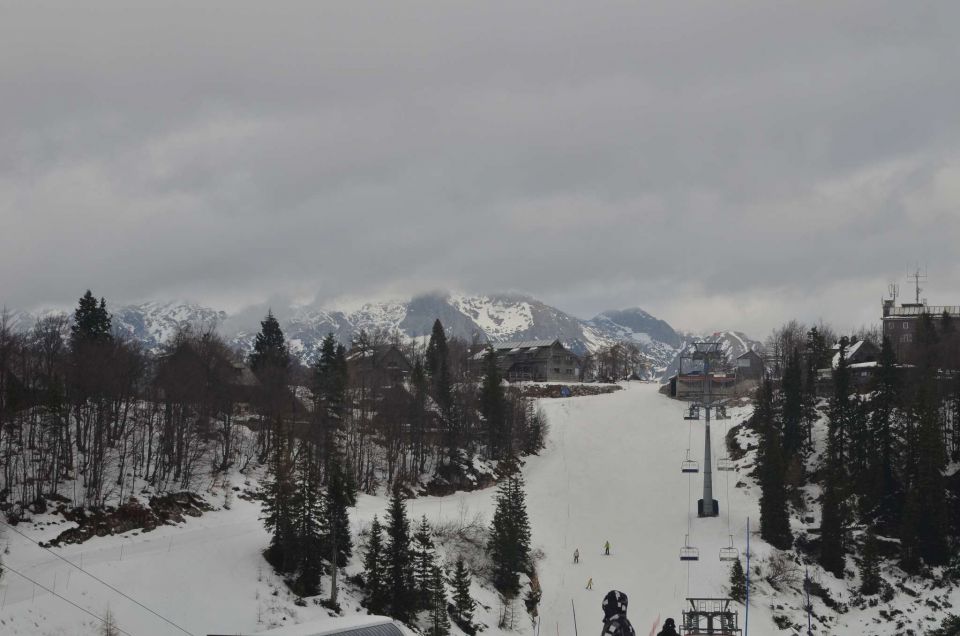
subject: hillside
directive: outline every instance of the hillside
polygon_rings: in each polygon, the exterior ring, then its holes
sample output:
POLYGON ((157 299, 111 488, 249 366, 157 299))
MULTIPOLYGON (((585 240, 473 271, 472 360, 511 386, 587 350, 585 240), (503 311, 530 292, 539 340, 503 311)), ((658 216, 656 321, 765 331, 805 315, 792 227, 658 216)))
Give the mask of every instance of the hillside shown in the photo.
MULTIPOLYGON (((731 541, 744 554, 746 518, 757 521, 759 490, 748 474, 753 454, 740 459, 736 473, 715 473, 715 492, 722 514, 716 519, 698 519, 691 512, 701 480, 682 475, 678 467, 690 440, 702 440, 703 424, 682 421, 683 405, 659 395, 653 385, 635 383, 612 395, 541 401, 552 427, 546 449, 523 466, 534 547, 543 553, 537 567, 543 590, 539 623, 562 636, 575 634, 571 604, 576 608, 579 629, 598 629, 600 602, 607 589, 619 589, 631 596, 629 615, 642 635, 659 619, 678 616, 686 595, 724 595, 729 566, 718 559, 719 550, 731 541), (677 555, 687 533, 700 552, 700 561, 683 565, 677 555), (571 564, 573 549, 580 548, 581 564, 571 564), (612 544, 611 557, 600 554, 606 540, 612 544), (588 577, 593 579, 593 590, 584 589, 588 577)), ((268 542, 257 502, 237 498, 229 510, 222 509, 150 532, 101 537, 56 551, 194 633, 253 633, 275 625, 325 620, 326 611, 310 602, 301 608, 262 559, 261 552, 268 542)), ((122 626, 133 634, 172 635, 179 631, 8 530, 3 541, 10 546, 5 563, 86 608, 101 613, 108 605, 122 626)), ((50 594, 8 573, 0 585, 6 603, 0 614, 3 633, 20 636, 93 635, 91 619, 50 594)), ((824 621, 817 633, 893 635, 905 632, 882 615, 898 615, 915 629, 939 614, 911 590, 875 607, 839 614, 815 597, 813 612, 824 621)), ((750 615, 751 634, 779 634, 775 621, 796 626, 805 622, 796 582, 779 591, 766 582, 775 552, 755 535, 751 538, 752 564, 756 569, 750 615)), ((425 515, 435 528, 456 528, 476 520, 485 526, 491 517, 494 488, 444 497, 424 497, 408 502, 412 520, 425 515)), ((482 605, 477 618, 488 626, 484 634, 524 633, 529 623, 522 613, 514 633, 495 627, 500 605, 491 589, 475 577, 473 595, 482 605)), ((362 534, 375 514, 384 514, 386 497, 362 495, 350 518, 353 534, 362 534)), ((36 515, 36 524, 22 523, 17 528, 35 539, 47 539, 71 524, 50 515, 36 515)), ((811 574, 835 600, 850 601, 842 583, 812 566, 811 574)), ((358 589, 348 586, 340 599, 349 616, 359 610, 358 589)), ((256 487, 259 469, 246 476, 234 476, 232 482, 246 490, 256 487)), ((457 542, 440 540, 440 550, 448 564, 459 550, 457 542)), ((215 482, 207 496, 218 508, 224 502, 220 482, 215 482)), ((960 596, 954 588, 935 592, 956 607, 960 596)), ((717 424, 713 429, 714 447, 719 449, 727 426, 717 424)), ((729 427, 749 416, 749 408, 738 408, 729 427)), ((359 572, 360 556, 356 554, 346 573, 359 572)))

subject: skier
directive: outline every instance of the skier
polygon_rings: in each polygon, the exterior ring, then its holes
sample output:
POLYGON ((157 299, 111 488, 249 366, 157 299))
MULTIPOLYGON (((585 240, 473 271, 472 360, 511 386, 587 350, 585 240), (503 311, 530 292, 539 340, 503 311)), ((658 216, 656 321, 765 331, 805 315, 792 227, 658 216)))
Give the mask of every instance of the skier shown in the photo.
POLYGON ((588 580, 585 590, 592 590, 593 580, 591 576, 588 580))
POLYGON ((607 556, 611 555, 610 554, 610 543, 608 539, 605 543, 604 548, 605 552, 603 553, 607 556))
POLYGON ((578 548, 574 550, 573 560, 574 564, 578 564, 579 562, 579 550, 578 548))
POLYGON ((603 601, 602 606, 604 613, 604 620, 602 636, 635 636, 635 631, 627 617, 627 607, 628 601, 627 596, 623 593, 612 589, 605 597, 603 601))
POLYGON ((675 622, 673 618, 667 618, 664 623, 662 630, 658 632, 657 636, 678 636, 678 632, 676 631, 675 622))

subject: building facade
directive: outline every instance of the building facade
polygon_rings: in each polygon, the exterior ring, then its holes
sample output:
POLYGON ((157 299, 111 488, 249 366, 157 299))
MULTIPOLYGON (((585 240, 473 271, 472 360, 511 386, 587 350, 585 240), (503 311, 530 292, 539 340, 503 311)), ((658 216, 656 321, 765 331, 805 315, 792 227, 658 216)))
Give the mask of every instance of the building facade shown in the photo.
MULTIPOLYGON (((552 340, 526 341, 495 343, 490 345, 497 354, 498 367, 502 376, 509 381, 576 381, 579 376, 580 358, 564 347, 558 339, 552 340)), ((487 351, 481 351, 475 354, 475 364, 480 364, 487 351)))
POLYGON ((960 306, 934 306, 923 303, 905 303, 897 307, 894 300, 883 300, 883 310, 882 321, 884 338, 888 339, 894 350, 898 362, 902 364, 917 364, 919 355, 918 327, 921 317, 925 314, 930 316, 939 334, 944 331, 946 321, 952 321, 954 331, 960 326, 960 306))

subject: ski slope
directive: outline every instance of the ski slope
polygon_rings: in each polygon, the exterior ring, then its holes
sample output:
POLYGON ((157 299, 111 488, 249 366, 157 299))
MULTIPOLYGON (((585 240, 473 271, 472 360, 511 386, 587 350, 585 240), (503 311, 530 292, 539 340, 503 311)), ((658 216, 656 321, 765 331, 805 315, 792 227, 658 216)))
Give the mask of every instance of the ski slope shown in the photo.
MULTIPOLYGON (((689 478, 679 470, 692 431, 693 457, 703 457, 703 423, 683 421, 684 405, 658 394, 656 385, 632 383, 616 393, 598 396, 540 401, 551 426, 546 450, 524 466, 534 547, 544 553, 537 565, 542 590, 541 627, 545 634, 574 635, 573 610, 576 606, 579 631, 599 629, 603 594, 616 588, 630 595, 630 614, 639 634, 646 634, 657 617, 678 616, 688 592, 701 596, 723 595, 730 565, 718 561, 719 550, 728 544, 728 510, 735 543, 743 552, 745 518, 757 515, 757 503, 747 488, 733 488, 737 474, 715 473, 715 497, 722 507, 719 519, 691 519, 688 511, 696 506, 701 475, 689 478), (689 566, 677 558, 689 522, 692 543, 701 549, 701 560, 689 566), (600 555, 605 540, 611 542, 612 556, 600 555), (580 565, 572 564, 573 549, 580 548, 580 565), (593 577, 593 591, 584 590, 588 577, 593 577)), ((278 625, 327 620, 323 608, 311 604, 300 608, 260 556, 269 538, 261 523, 258 503, 236 499, 230 510, 220 510, 148 533, 103 537, 58 549, 59 553, 194 633, 255 633, 278 625)), ((99 615, 109 606, 122 628, 135 635, 163 636, 182 633, 8 530, 3 538, 10 551, 3 559, 12 567, 99 615)), ((95 621, 58 599, 9 573, 0 584, 0 634, 95 634, 95 621)), ((426 497, 408 502, 413 527, 422 514, 434 522, 482 513, 487 523, 492 519, 494 488, 440 498, 426 497)), ((364 495, 351 515, 355 534, 387 509, 385 497, 364 495)), ((494 593, 475 582, 475 597, 490 609, 477 614, 495 635, 498 603, 494 593)), ((750 623, 757 634, 775 631, 768 613, 754 605, 750 623)), ((46 540, 70 525, 64 523, 54 529, 21 524, 17 529, 46 540)), ((358 612, 360 599, 346 595, 340 599, 348 615, 358 612)), ((714 423, 714 449, 721 453, 725 423, 714 423)), ((530 624, 523 616, 516 631, 526 632, 530 624)), ((347 573, 359 571, 357 554, 347 573)), ((765 550, 759 541, 753 547, 756 556, 765 550)))

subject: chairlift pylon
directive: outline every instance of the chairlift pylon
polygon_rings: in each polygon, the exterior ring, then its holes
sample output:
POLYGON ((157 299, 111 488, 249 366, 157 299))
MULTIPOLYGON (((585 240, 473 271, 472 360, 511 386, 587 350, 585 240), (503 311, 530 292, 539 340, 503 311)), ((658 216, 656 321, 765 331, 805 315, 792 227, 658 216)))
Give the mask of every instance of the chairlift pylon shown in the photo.
POLYGON ((685 543, 680 552, 680 561, 699 561, 699 549, 689 545, 689 535, 685 535, 685 543))
POLYGON ((739 560, 739 551, 733 544, 733 536, 730 534, 730 546, 720 549, 719 556, 720 561, 734 561, 739 560))
POLYGON ((686 453, 686 457, 681 466, 681 473, 699 473, 699 465, 697 461, 690 459, 689 454, 689 448, 686 453))

